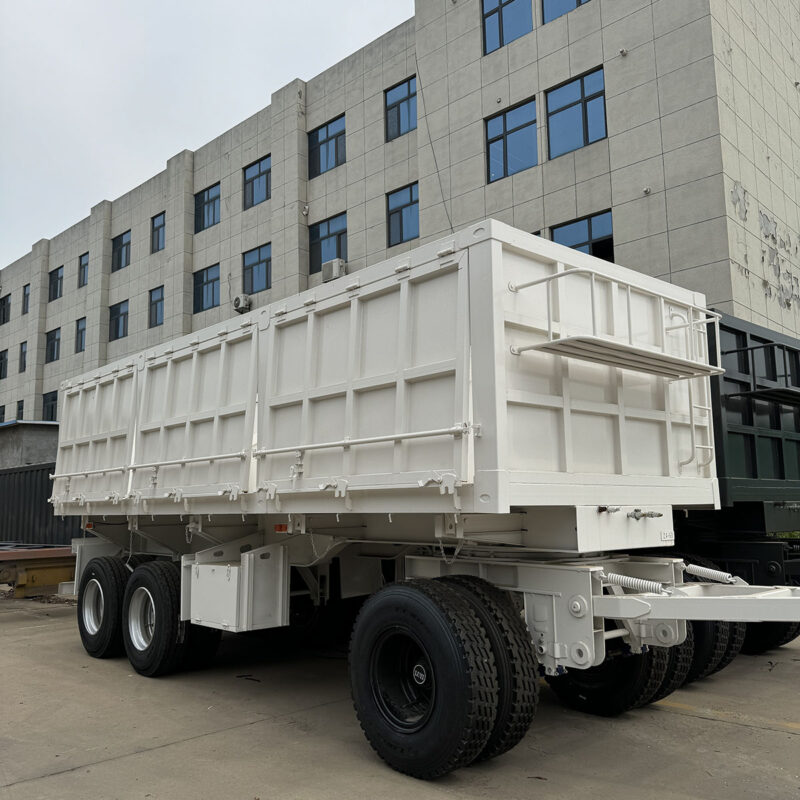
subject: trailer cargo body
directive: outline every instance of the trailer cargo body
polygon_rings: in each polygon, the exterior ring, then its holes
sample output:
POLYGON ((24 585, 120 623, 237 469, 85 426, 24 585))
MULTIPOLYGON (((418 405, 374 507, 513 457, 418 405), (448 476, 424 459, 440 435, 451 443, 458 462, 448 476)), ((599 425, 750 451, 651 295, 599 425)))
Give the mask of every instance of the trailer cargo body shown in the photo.
POLYGON ((607 714, 648 702, 675 681, 672 648, 688 648, 686 620, 790 620, 799 618, 800 588, 750 586, 729 575, 650 553, 673 543, 672 508, 719 506, 709 378, 720 371, 708 350, 707 328, 718 323, 700 295, 540 239, 490 220, 340 279, 82 376, 62 386, 61 428, 53 497, 56 513, 77 515, 101 540, 76 544, 81 635, 89 653, 105 656, 121 643, 137 671, 152 676, 174 668, 184 651, 202 651, 215 630, 243 631, 287 625, 300 595, 319 607, 334 599, 367 597, 353 630, 350 673, 357 712, 371 744, 390 765, 426 778, 508 749, 523 735, 535 707, 537 667, 567 702, 607 714), (605 669, 594 696, 577 676, 605 669))

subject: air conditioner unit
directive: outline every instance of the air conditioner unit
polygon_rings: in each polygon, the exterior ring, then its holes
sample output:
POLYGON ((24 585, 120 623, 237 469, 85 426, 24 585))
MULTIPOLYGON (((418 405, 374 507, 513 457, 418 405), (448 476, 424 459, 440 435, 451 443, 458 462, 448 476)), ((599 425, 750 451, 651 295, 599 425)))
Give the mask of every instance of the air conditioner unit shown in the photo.
POLYGON ((323 282, 327 282, 343 276, 347 274, 346 263, 343 259, 333 259, 322 263, 322 278, 323 282))
POLYGON ((241 313, 247 312, 251 307, 251 296, 246 294, 236 295, 233 301, 233 307, 236 312, 241 313))

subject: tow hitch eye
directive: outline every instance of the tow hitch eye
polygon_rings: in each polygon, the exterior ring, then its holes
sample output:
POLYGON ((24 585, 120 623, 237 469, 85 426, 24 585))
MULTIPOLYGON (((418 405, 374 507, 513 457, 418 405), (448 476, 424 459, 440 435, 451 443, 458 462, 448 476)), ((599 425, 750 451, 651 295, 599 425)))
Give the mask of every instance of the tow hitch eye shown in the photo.
POLYGON ((643 518, 659 518, 663 516, 663 514, 659 512, 650 511, 644 512, 640 509, 636 509, 626 515, 630 518, 638 521, 643 518))

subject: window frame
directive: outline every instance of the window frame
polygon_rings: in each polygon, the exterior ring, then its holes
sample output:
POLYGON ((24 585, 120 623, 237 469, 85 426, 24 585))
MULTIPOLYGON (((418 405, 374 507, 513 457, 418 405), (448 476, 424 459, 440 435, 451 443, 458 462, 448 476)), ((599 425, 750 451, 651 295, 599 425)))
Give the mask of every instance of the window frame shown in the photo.
POLYGON ((418 118, 417 109, 417 76, 413 75, 408 78, 395 84, 384 91, 384 111, 385 133, 385 142, 393 141, 417 129, 417 122, 418 118), (405 131, 400 130, 400 119, 398 116, 398 129, 400 132, 395 136, 390 136, 389 127, 389 122, 390 112, 404 104, 409 104, 409 121, 411 117, 410 110, 410 105, 413 98, 414 104, 414 119, 413 124, 405 131), (408 83, 408 91, 405 97, 395 101, 390 104, 388 99, 389 93, 399 88, 408 83), (413 94, 411 90, 411 84, 412 80, 414 83, 413 94))
POLYGON ((24 414, 24 399, 22 400, 18 400, 17 403, 16 415, 15 419, 18 421, 23 420, 24 414))
POLYGON ((5 350, 0 351, 0 380, 6 379, 8 375, 8 349, 3 349, 5 350))
POLYGON ((5 405, 3 404, 4 405, 0 405, 0 423, 6 422, 5 421, 5 405))
POLYGON ((78 261, 78 265, 77 288, 82 288, 88 284, 89 251, 87 251, 79 256, 78 261))
POLYGON ((63 288, 64 266, 62 265, 48 272, 48 303, 60 299, 63 295, 63 288))
POLYGON ((113 273, 121 270, 129 266, 131 262, 131 228, 117 236, 112 238, 112 248, 111 271, 113 273))
POLYGON ((46 332, 45 363, 53 363, 60 360, 61 326, 46 332))
POLYGON ((498 51, 512 42, 532 32, 534 24, 533 14, 533 10, 529 0, 497 0, 497 5, 488 11, 485 10, 484 4, 484 0, 480 0, 481 21, 483 48, 483 55, 485 56, 498 51), (530 8, 531 16, 531 25, 530 29, 506 41, 503 32, 503 8, 515 2, 527 3, 530 8), (487 24, 488 18, 496 14, 498 18, 498 46, 489 51, 487 48, 487 24))
POLYGON ((195 194, 195 218, 194 233, 197 234, 212 227, 220 222, 221 216, 221 183, 218 181, 195 194), (213 220, 206 225, 207 210, 209 207, 213 208, 213 220), (216 189, 216 194, 212 196, 208 194, 216 189))
POLYGON ((546 5, 549 0, 542 0, 541 6, 542 16, 542 24, 548 24, 553 21, 567 15, 581 6, 589 2, 589 0, 571 0, 575 3, 574 7, 562 12, 559 14, 548 19, 546 19, 546 5))
POLYGON ((84 352, 86 348, 86 317, 83 317, 76 320, 75 329, 75 347, 74 352, 77 353, 84 352))
POLYGON ((53 391, 42 394, 42 417, 43 421, 57 421, 58 401, 58 390, 53 391))
POLYGON ((148 291, 148 329, 158 327, 164 324, 164 284, 156 287, 148 291), (160 297, 154 297, 155 292, 160 292, 160 297), (156 319, 154 322, 154 315, 156 319))
POLYGON ((193 314, 197 314, 220 306, 220 264, 216 263, 193 273, 193 314), (216 288, 211 288, 212 296, 212 300, 217 299, 211 305, 199 307, 197 302, 198 296, 198 291, 202 292, 201 296, 205 297, 205 290, 207 286, 212 286, 216 283, 216 288), (216 268, 216 277, 208 279, 207 273, 216 268), (197 279, 202 275, 204 277, 200 280, 197 279))
POLYGON ((243 210, 247 210, 271 199, 271 153, 259 159, 244 167, 242 171, 243 181, 243 210), (254 201, 254 193, 253 188, 256 182, 263 177, 265 184, 265 195, 264 200, 254 201), (256 166, 260 168, 254 176, 247 178, 247 171, 256 166), (264 162, 268 162, 266 167, 262 169, 264 162))
POLYGON ((605 81, 604 68, 602 65, 563 82, 545 91, 546 123, 548 146, 548 159, 552 160, 608 138, 607 107, 605 93, 605 81), (579 105, 581 109, 583 144, 575 148, 565 151, 554 156, 552 152, 552 142, 550 121, 551 117, 579 105), (589 142, 587 106, 589 102, 598 98, 603 97, 603 110, 604 136, 589 142), (580 82, 580 99, 562 106, 551 112, 549 98, 551 93, 576 82, 580 82), (601 72, 603 76, 603 86, 601 90, 590 95, 585 94, 584 82, 586 78, 601 72))
POLYGON ((539 138, 538 133, 538 109, 536 97, 533 96, 485 119, 484 124, 486 155, 486 172, 487 184, 491 184, 537 166, 539 166, 538 155, 539 138), (512 173, 508 173, 508 146, 507 142, 510 135, 522 130, 528 127, 533 127, 535 138, 534 163, 512 173), (507 126, 507 115, 529 104, 534 104, 534 117, 532 121, 517 126, 509 130, 507 126), (494 179, 491 175, 491 145, 498 141, 503 141, 503 175, 494 179), (489 131, 489 124, 502 116, 503 121, 503 130, 501 134, 490 138, 489 131))
POLYGON ((419 186, 418 181, 416 181, 396 189, 386 194, 387 224, 387 249, 419 238, 420 234, 419 217, 419 186), (416 206, 417 214, 417 232, 415 236, 404 237, 403 215, 402 213, 404 209, 413 207, 416 206), (410 189, 410 202, 393 209, 390 208, 390 197, 394 195, 409 189, 410 189), (391 234, 392 228, 391 221, 392 215, 400 214, 400 224, 401 238, 397 241, 392 241, 391 234))
MULTIPOLYGON (((0 325, 7 324, 11 319, 11 294, 10 291, 7 295, 0 297, 0 325)), ((23 314, 28 312, 23 311, 23 314)), ((23 303, 24 301, 24 294, 23 296, 23 303)))
POLYGON ((242 285, 244 294, 250 295, 271 289, 271 241, 262 245, 242 253, 242 285), (262 288, 254 289, 254 270, 262 264, 264 264, 265 284, 262 288), (256 253, 258 260, 250 264, 245 263, 247 256, 256 253), (263 258, 261 251, 265 251, 263 258), (248 276, 249 278, 249 289, 248 286, 248 276))
POLYGON ((308 161, 309 181, 346 163, 346 113, 343 113, 308 132, 308 161), (333 164, 322 171, 319 156, 322 150, 323 145, 326 145, 333 140, 335 156, 333 164), (343 120, 343 129, 331 135, 326 132, 325 139, 318 139, 312 146, 312 137, 319 136, 320 131, 327 128, 340 120, 343 120))
MULTIPOLYGON (((550 226, 550 240, 558 244, 562 244, 555 240, 554 235, 556 230, 581 222, 587 221, 588 239, 575 245, 564 245, 576 250, 580 247, 589 245, 589 255, 600 258, 592 252, 594 245, 602 242, 611 241, 613 250, 614 237, 613 218, 612 210, 610 208, 561 223, 556 225, 550 226), (593 220, 607 214, 611 214, 611 233, 595 238, 592 232, 593 224, 593 220)), ((613 252, 611 262, 613 263, 613 252)))
POLYGON ((27 340, 20 343, 19 352, 18 373, 25 373, 27 368, 27 340))
MULTIPOLYGON (((22 297, 22 304, 21 315, 28 314, 30 309, 30 284, 26 284, 23 286, 22 297)), ((10 305, 10 294, 9 296, 9 307, 10 305)), ((10 306, 9 311, 10 313, 10 306)))
POLYGON ((108 339, 109 343, 115 341, 128 337, 129 303, 129 298, 109 306, 109 318, 108 339))
POLYGON ((151 254, 154 254, 165 249, 166 212, 163 211, 151 217, 151 254), (159 219, 161 224, 156 224, 159 219))
POLYGON ((340 258, 347 262, 347 212, 345 211, 313 224, 309 226, 309 275, 321 272, 322 268, 322 242, 329 239, 335 239, 336 245, 336 254, 333 258, 340 258), (344 216, 344 229, 330 234, 330 223, 337 220, 344 216), (319 235, 315 241, 312 237, 314 230, 318 232, 323 225, 327 226, 328 232, 325 236, 319 235), (319 245, 319 254, 320 258, 319 265, 315 267, 315 245, 319 245))

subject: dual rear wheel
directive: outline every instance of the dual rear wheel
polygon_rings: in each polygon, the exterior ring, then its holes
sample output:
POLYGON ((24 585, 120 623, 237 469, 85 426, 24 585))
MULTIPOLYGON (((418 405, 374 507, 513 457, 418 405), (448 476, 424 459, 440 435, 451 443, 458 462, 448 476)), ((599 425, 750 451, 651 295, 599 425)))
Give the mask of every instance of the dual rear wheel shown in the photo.
POLYGON ((164 675, 177 669, 205 666, 213 660, 220 640, 221 631, 180 621, 180 578, 178 566, 174 562, 162 560, 131 559, 128 563, 120 557, 103 556, 91 560, 82 574, 78 595, 78 622, 81 639, 85 649, 93 657, 108 658, 126 654, 135 671, 149 677, 164 675))

